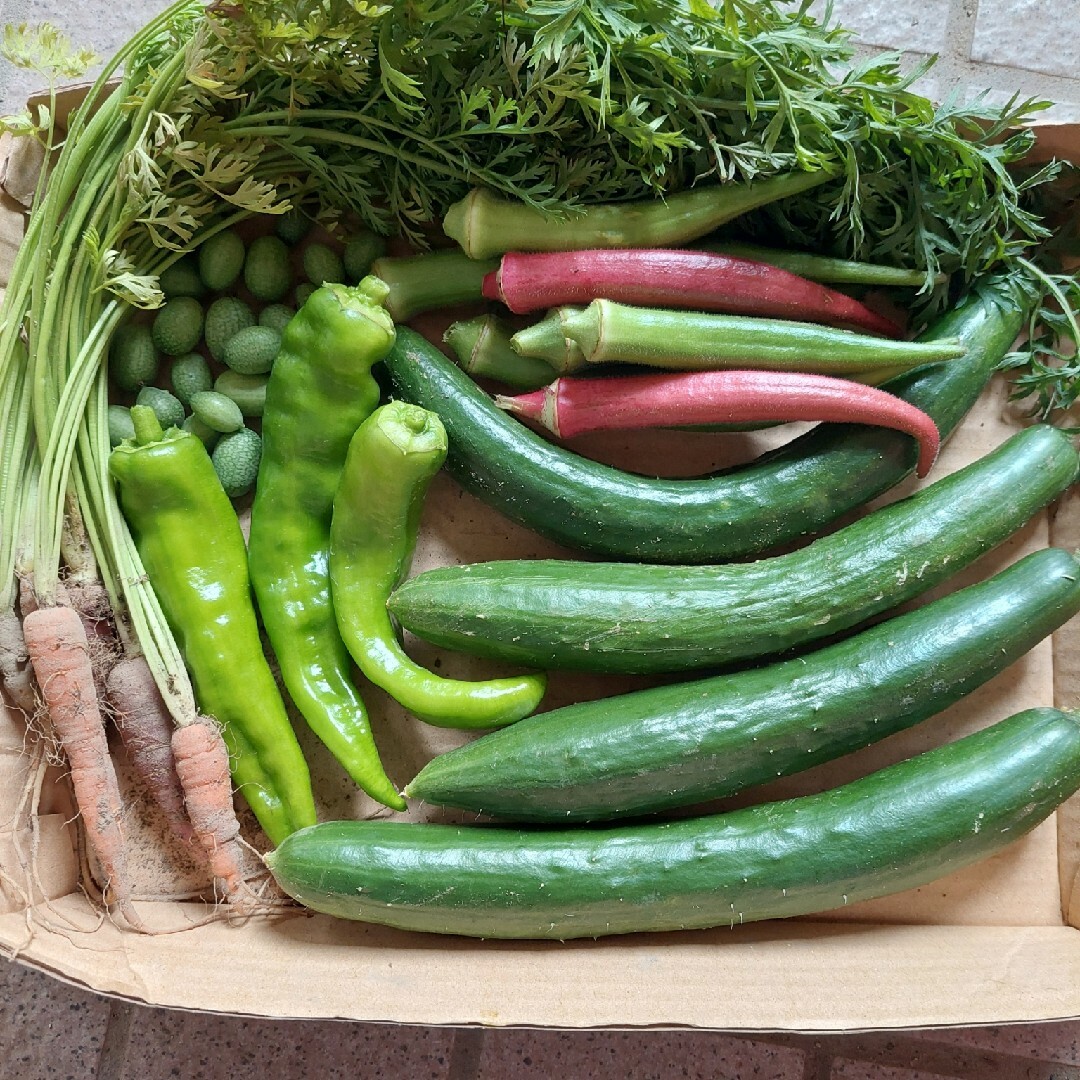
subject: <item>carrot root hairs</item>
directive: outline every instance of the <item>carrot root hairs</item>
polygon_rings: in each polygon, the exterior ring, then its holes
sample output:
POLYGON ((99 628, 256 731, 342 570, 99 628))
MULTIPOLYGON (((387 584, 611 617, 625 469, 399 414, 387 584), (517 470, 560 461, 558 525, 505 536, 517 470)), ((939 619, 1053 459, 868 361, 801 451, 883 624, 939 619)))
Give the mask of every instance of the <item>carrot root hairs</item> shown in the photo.
POLYGON ((201 718, 176 729, 172 737, 172 750, 188 816, 196 838, 206 853, 211 871, 219 881, 231 905, 240 912, 252 911, 268 902, 249 888, 244 875, 244 851, 240 837, 240 826, 234 809, 228 752, 218 726, 208 718, 201 718))
POLYGON ((71 607, 42 607, 28 613, 23 620, 23 636, 40 692, 47 708, 52 728, 68 759, 71 783, 87 840, 105 876, 105 899, 116 906, 133 929, 146 930, 132 904, 123 830, 123 807, 116 774, 109 751, 90 658, 90 649, 80 614, 71 607))
POLYGON ((185 809, 184 798, 173 757, 172 740, 175 726, 145 658, 141 656, 131 656, 120 661, 110 672, 106 681, 108 699, 115 725, 133 768, 144 784, 162 813, 170 830, 178 840, 188 845, 196 838, 185 809))

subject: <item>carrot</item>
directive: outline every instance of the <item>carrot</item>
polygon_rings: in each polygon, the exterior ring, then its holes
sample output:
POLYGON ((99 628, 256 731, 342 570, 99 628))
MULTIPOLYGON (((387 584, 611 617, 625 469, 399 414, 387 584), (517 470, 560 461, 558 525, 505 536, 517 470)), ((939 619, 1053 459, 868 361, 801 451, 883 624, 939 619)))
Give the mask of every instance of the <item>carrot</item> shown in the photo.
POLYGON ((605 378, 559 378, 540 391, 514 396, 497 395, 494 402, 504 410, 538 422, 562 439, 598 430, 623 430, 655 427, 802 421, 824 421, 858 423, 891 428, 912 435, 919 443, 918 477, 926 476, 936 458, 941 440, 935 423, 928 414, 884 390, 839 378, 807 373, 748 370, 722 370, 605 378))
POLYGON ((24 615, 23 632, 27 652, 54 731, 70 765, 70 779, 88 842, 106 878, 104 894, 114 902, 133 929, 146 930, 132 906, 123 831, 123 807, 114 766, 109 753, 91 662, 86 633, 78 612, 68 606, 40 607, 24 615))
POLYGON ((188 816, 196 838, 206 853, 213 876, 220 880, 225 894, 234 906, 245 902, 248 892, 243 873, 243 850, 239 839, 240 827, 234 808, 228 754, 219 726, 207 717, 200 717, 194 721, 177 728, 172 735, 172 750, 188 816))
POLYGON ((172 739, 175 726, 145 658, 141 656, 128 656, 115 665, 107 676, 106 687, 115 725, 133 768, 142 780, 161 811, 172 834, 187 845, 196 838, 185 809, 183 792, 177 775, 172 748, 172 739))

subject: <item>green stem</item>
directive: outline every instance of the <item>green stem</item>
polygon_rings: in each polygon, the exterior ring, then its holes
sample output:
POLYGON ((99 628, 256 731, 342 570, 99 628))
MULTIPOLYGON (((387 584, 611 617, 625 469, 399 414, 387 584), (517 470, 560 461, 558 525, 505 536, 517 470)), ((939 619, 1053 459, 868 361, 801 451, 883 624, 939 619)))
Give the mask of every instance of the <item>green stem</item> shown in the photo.
POLYGON ((404 322, 424 311, 483 299, 482 286, 484 277, 498 268, 498 260, 475 261, 456 249, 405 257, 383 257, 375 260, 369 272, 384 281, 390 289, 385 306, 396 322, 404 322))

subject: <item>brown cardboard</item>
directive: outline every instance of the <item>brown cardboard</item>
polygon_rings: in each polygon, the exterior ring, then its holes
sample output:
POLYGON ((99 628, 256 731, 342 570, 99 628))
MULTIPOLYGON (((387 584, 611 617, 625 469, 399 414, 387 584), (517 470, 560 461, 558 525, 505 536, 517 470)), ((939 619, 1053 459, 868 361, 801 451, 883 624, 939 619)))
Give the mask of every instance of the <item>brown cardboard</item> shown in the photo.
MULTIPOLYGON (((1033 1021, 1080 1016, 1080 798, 994 859, 917 890, 811 918, 710 931, 556 944, 482 942, 409 934, 296 912, 234 924, 215 911, 199 871, 162 843, 161 831, 136 785, 123 777, 133 807, 127 826, 136 857, 140 914, 163 934, 146 937, 116 929, 96 908, 62 774, 48 763, 20 716, 9 710, 0 715, 0 948, 67 981, 131 1000, 172 1007, 280 1017, 340 1018, 408 1023, 597 1027, 678 1026, 754 1030, 815 1031, 1033 1021)), ((753 793, 756 800, 828 787, 1038 704, 1076 705, 1080 697, 1080 628, 1075 621, 987 686, 946 712, 873 748, 753 793)), ((496 557, 570 554, 511 524, 440 476, 429 497, 415 568, 496 557)), ((417 723, 372 687, 364 689, 389 772, 402 783, 434 754, 468 737, 417 723)), ((1080 499, 1073 493, 1001 547, 922 600, 980 579, 1048 542, 1080 548, 1080 499)), ((963 466, 1002 441, 1017 425, 996 382, 946 447, 933 478, 963 466)), ((301 729, 325 818, 387 813, 353 789, 327 754, 301 729)), ((603 436, 575 444, 586 453, 648 470, 673 435, 603 436)), ((18 188, 0 207, 0 284, 4 283, 20 231, 27 172, 12 162, 0 174, 18 188)), ((642 680, 554 676, 545 708, 643 685, 642 680)), ((466 677, 493 672, 494 665, 409 643, 420 661, 466 677)), ((716 439, 679 434, 688 473, 715 464, 716 439)), ((1046 135, 1055 152, 1080 152, 1080 128, 1055 126, 1046 135)), ((730 440, 733 455, 751 454, 777 433, 730 440)), ((409 817, 448 820, 454 815, 414 806, 409 817)), ((889 501, 913 489, 910 482, 886 496, 889 501)))

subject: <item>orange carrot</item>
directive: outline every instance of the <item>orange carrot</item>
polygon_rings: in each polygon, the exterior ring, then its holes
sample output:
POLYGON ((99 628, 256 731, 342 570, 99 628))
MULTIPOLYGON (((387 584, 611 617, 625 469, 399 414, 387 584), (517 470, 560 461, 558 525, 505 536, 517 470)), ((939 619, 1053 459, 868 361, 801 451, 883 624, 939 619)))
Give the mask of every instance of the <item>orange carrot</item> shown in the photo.
POLYGON ((172 748, 172 739, 175 726, 144 656, 130 656, 117 663, 106 678, 107 693, 116 728, 132 765, 161 811, 172 833, 187 845, 196 838, 185 810, 184 797, 176 771, 172 748))
POLYGON ((187 811, 195 836, 207 854, 211 871, 221 882, 226 895, 234 905, 248 892, 243 875, 243 854, 239 838, 240 827, 234 810, 228 752, 218 726, 207 718, 201 717, 196 721, 177 728, 172 735, 172 751, 187 811))
POLYGON ((24 616, 23 633, 28 655, 54 731, 69 762, 71 783, 88 841, 106 878, 105 893, 107 902, 111 899, 134 929, 145 929, 131 902, 122 822, 123 807, 113 763, 110 757, 90 659, 87 636, 79 614, 72 607, 39 607, 24 616))

